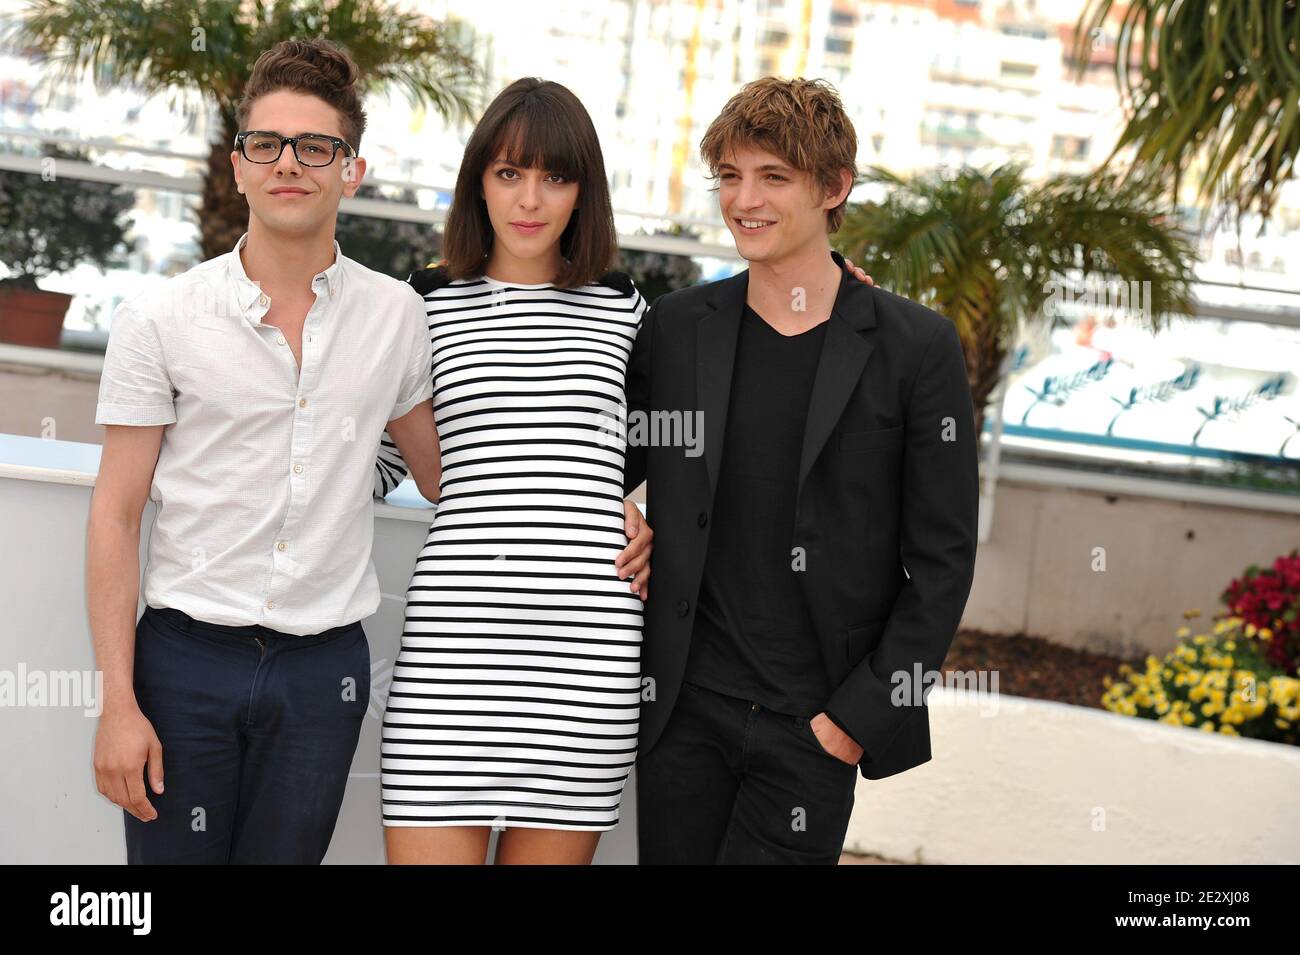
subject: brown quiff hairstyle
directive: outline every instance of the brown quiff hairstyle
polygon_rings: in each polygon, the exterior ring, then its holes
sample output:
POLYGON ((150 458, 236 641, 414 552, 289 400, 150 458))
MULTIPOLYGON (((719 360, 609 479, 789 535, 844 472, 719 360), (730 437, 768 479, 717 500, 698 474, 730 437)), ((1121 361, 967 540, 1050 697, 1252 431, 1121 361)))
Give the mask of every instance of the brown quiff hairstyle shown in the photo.
POLYGON ((576 96, 562 84, 527 76, 510 84, 495 97, 474 129, 465 148, 444 230, 443 249, 447 271, 452 279, 481 277, 495 237, 486 205, 480 194, 483 173, 503 152, 507 163, 520 168, 539 168, 579 184, 579 197, 559 243, 564 262, 552 284, 559 288, 574 288, 595 282, 612 268, 619 249, 601 148, 591 117, 576 96))
POLYGON ((361 138, 366 126, 366 119, 357 85, 359 70, 347 51, 339 45, 323 39, 282 41, 261 54, 255 63, 250 79, 237 106, 236 115, 240 130, 245 129, 252 105, 257 98, 281 90, 313 95, 334 107, 340 114, 342 137, 359 155, 361 138))
MULTIPOLYGON (((757 147, 775 155, 796 169, 810 173, 813 179, 832 194, 841 188, 841 170, 848 169, 856 185, 860 179, 856 165, 857 137, 836 90, 824 80, 797 78, 785 80, 769 76, 750 82, 732 97, 706 131, 700 146, 701 156, 713 179, 717 179, 719 166, 726 156, 744 147, 757 147)), ((827 233, 836 233, 844 219, 848 199, 827 212, 827 233)))

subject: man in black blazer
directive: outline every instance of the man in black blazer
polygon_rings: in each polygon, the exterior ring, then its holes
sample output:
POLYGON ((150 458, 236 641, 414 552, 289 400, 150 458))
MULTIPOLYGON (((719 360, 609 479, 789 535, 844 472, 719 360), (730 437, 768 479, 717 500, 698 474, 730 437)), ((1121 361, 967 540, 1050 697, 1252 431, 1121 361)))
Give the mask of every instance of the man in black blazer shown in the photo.
POLYGON ((962 347, 954 323, 929 309, 851 277, 826 237, 838 227, 853 180, 856 139, 833 91, 819 81, 768 79, 746 85, 712 125, 700 148, 720 184, 720 208, 750 269, 726 280, 660 295, 644 316, 628 368, 625 494, 647 479, 647 520, 655 529, 654 586, 645 608, 637 779, 639 855, 642 863, 784 862, 835 863, 842 849, 858 775, 881 780, 931 759, 925 688, 934 681, 959 624, 973 578, 978 502, 977 439, 962 347))

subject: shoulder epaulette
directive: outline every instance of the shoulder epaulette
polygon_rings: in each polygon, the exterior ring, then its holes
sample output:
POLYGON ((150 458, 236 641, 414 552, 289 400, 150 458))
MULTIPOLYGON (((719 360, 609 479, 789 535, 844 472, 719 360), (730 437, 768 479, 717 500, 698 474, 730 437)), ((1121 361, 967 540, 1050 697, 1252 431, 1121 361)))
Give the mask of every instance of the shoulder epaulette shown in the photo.
POLYGON ((410 275, 407 281, 413 288, 423 296, 434 290, 450 283, 451 279, 446 266, 439 266, 417 270, 410 275))
POLYGON ((625 272, 614 270, 606 273, 598 280, 598 284, 613 288, 629 296, 633 294, 634 286, 631 277, 625 272))

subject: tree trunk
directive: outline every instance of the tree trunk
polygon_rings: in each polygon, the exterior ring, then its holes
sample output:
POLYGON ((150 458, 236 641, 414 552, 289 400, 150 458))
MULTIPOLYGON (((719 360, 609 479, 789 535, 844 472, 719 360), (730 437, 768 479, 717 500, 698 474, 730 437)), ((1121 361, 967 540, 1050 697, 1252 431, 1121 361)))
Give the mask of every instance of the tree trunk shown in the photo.
POLYGON ((993 315, 984 316, 975 326, 975 341, 962 343, 966 362, 975 416, 976 436, 982 436, 986 407, 990 396, 999 382, 999 374, 1006 351, 1001 339, 1001 330, 993 315))
POLYGON ((204 179, 199 212, 201 259, 206 260, 230 251, 247 228, 249 213, 245 197, 237 191, 229 156, 238 129, 234 113, 223 109, 220 114, 220 138, 211 145, 204 179))

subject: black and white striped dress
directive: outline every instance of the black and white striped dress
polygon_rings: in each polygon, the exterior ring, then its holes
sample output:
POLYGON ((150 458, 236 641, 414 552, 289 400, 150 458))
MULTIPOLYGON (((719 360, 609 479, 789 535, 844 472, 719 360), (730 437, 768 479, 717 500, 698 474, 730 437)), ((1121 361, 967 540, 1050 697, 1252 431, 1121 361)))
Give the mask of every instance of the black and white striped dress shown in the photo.
MULTIPOLYGON (((383 824, 390 826, 471 825, 579 830, 612 830, 637 745, 643 602, 616 573, 613 562, 628 542, 624 531, 622 443, 609 435, 620 414, 627 363, 646 303, 624 273, 610 273, 598 283, 569 291, 546 285, 512 285, 488 278, 450 281, 442 268, 417 272, 408 280, 425 298, 433 349, 434 403, 443 467, 439 505, 410 582, 401 648, 395 663, 382 729, 381 770, 383 824)), ((377 494, 388 494, 405 475, 404 465, 386 433, 377 467, 377 494)))

